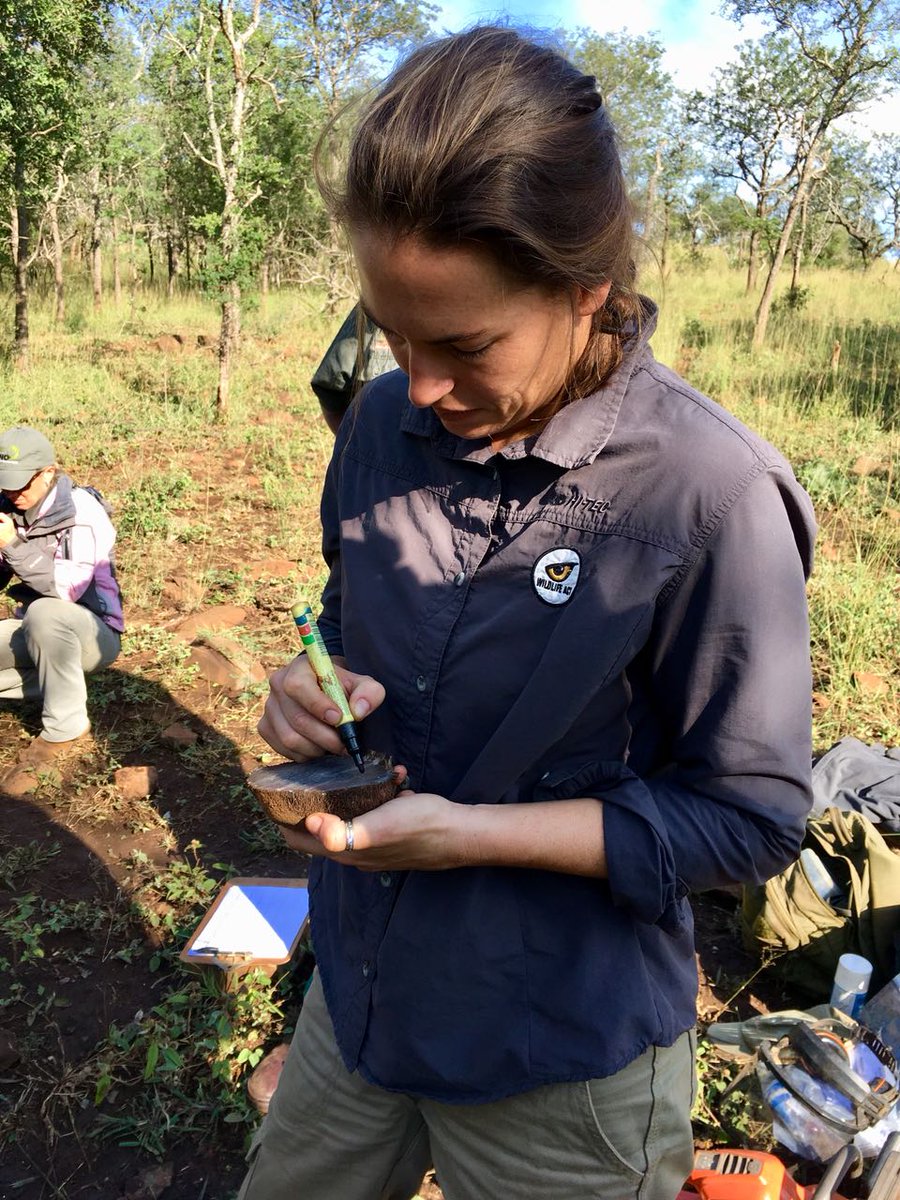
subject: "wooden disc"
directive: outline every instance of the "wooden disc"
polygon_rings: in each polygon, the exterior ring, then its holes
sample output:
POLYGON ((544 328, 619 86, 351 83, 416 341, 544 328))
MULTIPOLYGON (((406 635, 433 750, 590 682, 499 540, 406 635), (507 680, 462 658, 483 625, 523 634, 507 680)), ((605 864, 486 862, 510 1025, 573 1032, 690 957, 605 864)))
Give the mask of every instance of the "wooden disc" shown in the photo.
POLYGON ((377 807, 396 796, 399 788, 390 757, 371 752, 364 757, 365 773, 360 773, 351 758, 345 755, 330 755, 306 762, 286 761, 275 765, 256 768, 247 778, 248 785, 271 819, 280 825, 295 826, 316 811, 330 813, 348 821, 377 807))

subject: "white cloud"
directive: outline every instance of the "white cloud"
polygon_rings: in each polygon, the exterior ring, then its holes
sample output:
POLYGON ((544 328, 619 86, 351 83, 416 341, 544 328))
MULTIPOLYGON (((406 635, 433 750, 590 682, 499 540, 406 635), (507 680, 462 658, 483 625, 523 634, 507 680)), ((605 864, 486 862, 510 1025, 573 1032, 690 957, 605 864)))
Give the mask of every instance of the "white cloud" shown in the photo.
MULTIPOLYGON (((626 29, 631 35, 656 33, 665 49, 664 64, 678 87, 687 90, 707 88, 715 70, 735 58, 737 45, 750 38, 759 38, 767 29, 766 23, 758 18, 750 18, 739 24, 722 16, 716 0, 630 0, 626 9, 616 3, 601 3, 595 0, 498 0, 450 0, 442 6, 437 26, 453 32, 473 24, 509 18, 516 24, 541 29, 589 27, 602 34, 626 29)), ((900 127, 900 93, 896 93, 853 119, 852 126, 862 132, 896 132, 900 127)))

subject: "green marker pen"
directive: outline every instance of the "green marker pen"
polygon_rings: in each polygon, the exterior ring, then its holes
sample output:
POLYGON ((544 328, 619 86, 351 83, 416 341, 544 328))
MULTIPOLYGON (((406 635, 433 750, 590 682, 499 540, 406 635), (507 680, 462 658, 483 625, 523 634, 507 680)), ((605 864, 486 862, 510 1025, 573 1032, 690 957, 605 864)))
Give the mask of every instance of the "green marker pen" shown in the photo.
POLYGON ((363 756, 359 746, 355 723, 343 687, 338 679, 331 659, 309 605, 304 601, 298 601, 290 609, 309 660, 323 693, 334 703, 341 713, 341 720, 337 728, 342 741, 361 774, 365 772, 363 756))

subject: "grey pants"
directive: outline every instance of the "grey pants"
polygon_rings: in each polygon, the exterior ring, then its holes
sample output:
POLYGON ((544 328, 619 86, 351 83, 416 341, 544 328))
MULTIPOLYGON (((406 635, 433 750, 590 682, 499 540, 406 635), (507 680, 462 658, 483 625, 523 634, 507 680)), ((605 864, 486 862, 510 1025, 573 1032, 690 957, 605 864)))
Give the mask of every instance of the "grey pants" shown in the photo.
POLYGON ((89 728, 85 674, 98 670, 114 661, 120 651, 120 635, 84 606, 57 598, 44 597, 31 602, 22 619, 0 620, 0 699, 42 699, 42 736, 51 743, 77 738, 89 728))
POLYGON ((694 1033, 686 1033, 670 1048, 651 1048, 612 1078, 552 1085, 501 1101, 480 1105, 447 1105, 387 1092, 348 1072, 340 1059, 317 973, 304 1004, 277 1090, 248 1155, 250 1167, 237 1200, 411 1200, 432 1162, 447 1200, 674 1200, 691 1168, 693 1153, 690 1113, 694 1096, 694 1033))

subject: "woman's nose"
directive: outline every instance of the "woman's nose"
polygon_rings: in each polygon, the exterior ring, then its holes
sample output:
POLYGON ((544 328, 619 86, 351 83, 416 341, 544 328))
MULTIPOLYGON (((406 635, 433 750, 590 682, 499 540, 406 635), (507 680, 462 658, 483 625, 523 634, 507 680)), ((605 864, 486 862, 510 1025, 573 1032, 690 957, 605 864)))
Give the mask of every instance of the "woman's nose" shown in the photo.
POLYGON ((441 366, 426 354, 410 352, 406 366, 409 382, 408 394, 411 403, 417 407, 429 408, 453 391, 454 381, 441 366))

